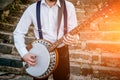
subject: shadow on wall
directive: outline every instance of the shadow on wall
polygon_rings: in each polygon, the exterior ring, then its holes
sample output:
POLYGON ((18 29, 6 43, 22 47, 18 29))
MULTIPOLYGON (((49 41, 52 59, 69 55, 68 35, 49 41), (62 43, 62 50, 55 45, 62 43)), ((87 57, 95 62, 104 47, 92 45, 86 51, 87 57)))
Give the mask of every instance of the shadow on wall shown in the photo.
POLYGON ((0 10, 2 10, 14 1, 15 0, 0 0, 0 10))

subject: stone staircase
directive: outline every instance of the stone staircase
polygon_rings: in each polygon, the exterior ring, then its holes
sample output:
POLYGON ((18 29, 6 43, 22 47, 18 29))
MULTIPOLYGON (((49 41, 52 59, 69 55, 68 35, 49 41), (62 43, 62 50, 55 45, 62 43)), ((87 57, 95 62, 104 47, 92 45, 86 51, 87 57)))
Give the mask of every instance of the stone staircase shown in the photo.
MULTIPOLYGON (((120 38, 118 37, 120 34, 120 27, 119 29, 120 22, 119 18, 120 18, 119 14, 120 14, 118 9, 118 12, 113 15, 109 15, 110 17, 102 19, 98 18, 91 23, 90 25, 86 25, 79 33, 81 41, 73 46, 69 46, 70 50, 70 59, 71 71, 71 75, 70 80, 120 80, 120 62, 119 64, 120 56, 120 50, 119 52, 120 44, 120 38)), ((5 79, 12 80, 32 80, 32 78, 25 73, 23 67, 22 69, 21 59, 14 45, 13 36, 13 32, 22 14, 29 4, 30 4, 36 0, 14 0, 14 1, 10 7, 8 7, 4 10, 2 16, 1 14, 0 27, 0 76, 0 80, 7 80, 5 79)), ((91 15, 95 13, 106 1, 107 0, 97 0, 99 1, 91 0, 68 0, 70 1, 75 5, 78 21, 78 23, 81 23, 88 19, 91 15)), ((28 44, 30 40, 34 38, 30 37, 33 35, 32 30, 32 26, 29 31, 29 35, 28 33, 26 39, 28 44)), ((49 80, 52 80, 52 74, 50 78, 49 80)))
MULTIPOLYGON (((20 57, 14 45, 13 34, 13 32, 20 18, 24 11, 31 2, 32 4, 32 0, 31 1, 29 0, 24 1, 20 0, 14 0, 14 2, 8 6, 6 6, 8 7, 4 9, 1 15, 0 24, 0 80, 9 79, 10 80, 21 80, 21 78, 25 80, 27 79, 24 79, 25 77, 22 78, 22 75, 20 78, 20 75, 26 74, 23 69, 22 66, 21 58, 20 57), (16 76, 17 75, 19 76, 16 76)), ((34 3, 35 0, 33 0, 34 3)), ((29 77, 28 80, 30 80, 29 77)))

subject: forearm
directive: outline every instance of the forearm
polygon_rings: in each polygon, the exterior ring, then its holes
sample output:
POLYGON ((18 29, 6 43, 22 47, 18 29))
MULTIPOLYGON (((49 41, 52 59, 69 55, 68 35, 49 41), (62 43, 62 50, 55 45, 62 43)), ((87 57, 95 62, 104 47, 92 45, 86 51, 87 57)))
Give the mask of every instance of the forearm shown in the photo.
POLYGON ((20 34, 15 31, 14 32, 13 34, 14 38, 14 43, 17 50, 21 57, 23 57, 27 52, 28 54, 28 49, 27 51, 25 43, 24 35, 20 34))

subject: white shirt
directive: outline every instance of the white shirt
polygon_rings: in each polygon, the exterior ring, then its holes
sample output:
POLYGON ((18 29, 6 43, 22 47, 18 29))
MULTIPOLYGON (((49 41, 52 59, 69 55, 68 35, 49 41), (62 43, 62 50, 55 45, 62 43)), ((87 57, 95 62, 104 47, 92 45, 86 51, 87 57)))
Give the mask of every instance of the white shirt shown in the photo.
MULTIPOLYGON (((59 0, 57 0, 56 4, 54 6, 50 7, 46 4, 45 0, 42 0, 41 3, 41 22, 42 30, 43 38, 51 42, 52 43, 53 43, 58 39, 62 37, 64 33, 64 20, 62 15, 61 23, 58 36, 57 35, 57 30, 58 14, 58 6, 61 7, 59 0)), ((29 53, 27 49, 26 50, 25 38, 24 40, 25 35, 28 31, 29 28, 32 22, 34 25, 34 33, 36 38, 39 39, 39 35, 38 30, 36 18, 36 3, 34 3, 28 7, 25 11, 20 20, 14 32, 13 31, 15 45, 17 49, 21 56, 22 57, 27 53, 29 53)), ((66 6, 68 15, 67 19, 68 21, 67 28, 68 26, 68 31, 69 31, 75 27, 76 25, 77 27, 77 21, 76 17, 75 8, 72 3, 71 3, 67 1, 66 2, 66 6)))

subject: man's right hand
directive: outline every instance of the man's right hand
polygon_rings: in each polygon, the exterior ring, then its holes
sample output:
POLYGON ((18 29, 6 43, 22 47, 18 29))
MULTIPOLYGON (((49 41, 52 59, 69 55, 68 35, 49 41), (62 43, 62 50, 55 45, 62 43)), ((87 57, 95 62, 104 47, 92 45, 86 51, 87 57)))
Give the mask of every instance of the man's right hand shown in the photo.
POLYGON ((23 60, 30 66, 35 66, 36 64, 36 55, 28 53, 23 56, 23 60))

